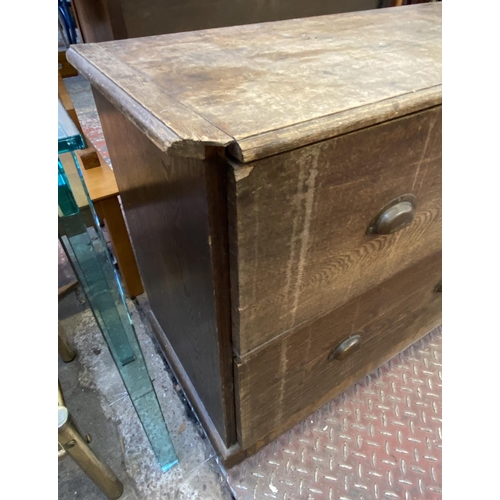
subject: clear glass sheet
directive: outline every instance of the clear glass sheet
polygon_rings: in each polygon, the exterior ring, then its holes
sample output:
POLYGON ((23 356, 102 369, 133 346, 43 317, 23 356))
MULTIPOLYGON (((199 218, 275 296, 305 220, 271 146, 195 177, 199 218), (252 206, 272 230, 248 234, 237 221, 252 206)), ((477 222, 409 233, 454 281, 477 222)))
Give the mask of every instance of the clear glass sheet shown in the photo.
POLYGON ((85 147, 84 140, 76 126, 72 121, 60 101, 58 101, 58 152, 61 153, 73 151, 77 149, 81 149, 85 147))
POLYGON ((72 152, 72 159, 79 174, 79 182, 74 182, 70 185, 63 165, 68 165, 68 158, 58 160, 58 187, 59 223, 61 230, 61 241, 73 265, 126 388, 150 442, 162 470, 166 471, 178 462, 176 454, 158 402, 130 316, 121 285, 99 225, 92 202, 88 196, 76 155, 72 152), (87 228, 82 213, 76 199, 83 199, 83 193, 94 218, 96 231, 92 228, 87 228))

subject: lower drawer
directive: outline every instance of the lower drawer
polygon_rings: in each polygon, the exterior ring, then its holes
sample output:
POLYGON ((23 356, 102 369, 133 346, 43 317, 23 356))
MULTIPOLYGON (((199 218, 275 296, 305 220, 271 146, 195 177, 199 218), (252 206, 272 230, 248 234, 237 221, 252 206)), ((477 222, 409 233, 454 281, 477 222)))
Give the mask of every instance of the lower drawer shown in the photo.
POLYGON ((253 356, 235 364, 237 423, 238 441, 244 449, 255 443, 280 434, 431 330, 441 323, 441 293, 435 289, 441 278, 441 252, 430 256, 341 307, 317 320, 308 326, 281 339, 253 356), (350 343, 355 343, 353 348, 342 351, 350 343), (341 344, 347 338, 349 342, 341 344))

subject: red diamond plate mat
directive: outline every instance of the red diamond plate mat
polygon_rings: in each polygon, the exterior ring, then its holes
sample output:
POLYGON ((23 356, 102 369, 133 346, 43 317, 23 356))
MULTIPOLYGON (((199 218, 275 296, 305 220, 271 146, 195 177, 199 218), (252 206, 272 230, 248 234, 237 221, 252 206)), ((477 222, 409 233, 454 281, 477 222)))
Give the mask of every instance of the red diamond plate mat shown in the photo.
POLYGON ((236 500, 257 499, 359 500, 384 499, 441 499, 441 451, 442 447, 441 424, 441 391, 442 383, 441 360, 441 328, 433 331, 369 375, 252 457, 226 472, 228 481, 236 500))

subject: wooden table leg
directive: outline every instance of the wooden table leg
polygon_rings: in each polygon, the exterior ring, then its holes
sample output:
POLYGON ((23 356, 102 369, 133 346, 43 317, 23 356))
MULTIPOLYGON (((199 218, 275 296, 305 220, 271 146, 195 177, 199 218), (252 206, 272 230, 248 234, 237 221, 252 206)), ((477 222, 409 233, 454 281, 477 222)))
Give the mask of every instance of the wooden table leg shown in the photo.
POLYGON ((130 297, 135 297, 144 291, 141 279, 123 216, 117 195, 111 197, 99 200, 94 203, 97 213, 101 214, 104 220, 110 237, 112 242, 121 275, 123 279, 125 287, 130 297))
POLYGON ((104 215, 103 215, 101 206, 98 200, 97 202, 93 202, 95 211, 99 220, 100 226, 101 228, 104 224, 104 215))
POLYGON ((88 445, 86 440, 80 433, 71 418, 66 407, 62 406, 58 406, 58 442, 67 454, 71 456, 74 460, 86 474, 110 500, 116 500, 123 494, 123 485, 110 468, 95 455, 88 445))

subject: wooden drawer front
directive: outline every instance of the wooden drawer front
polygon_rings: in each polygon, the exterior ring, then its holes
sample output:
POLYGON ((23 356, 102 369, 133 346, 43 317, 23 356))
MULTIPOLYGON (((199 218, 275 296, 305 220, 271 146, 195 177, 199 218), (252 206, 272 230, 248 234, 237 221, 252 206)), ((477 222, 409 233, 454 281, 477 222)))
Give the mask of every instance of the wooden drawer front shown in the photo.
POLYGON ((241 446, 247 447, 270 435, 276 437, 393 356, 441 323, 441 293, 434 289, 441 279, 441 254, 438 252, 392 278, 301 330, 295 332, 275 342, 243 363, 235 363, 238 437, 241 446), (362 343, 359 349, 343 360, 331 359, 331 354, 344 339, 359 333, 362 343))
POLYGON ((241 357, 279 335, 298 328, 304 323, 320 317, 431 254, 441 249, 441 106, 246 165, 232 165, 229 171, 229 205, 233 338, 236 353, 241 357), (417 212, 411 225, 393 234, 372 236, 366 234, 370 221, 390 200, 409 193, 417 197, 417 212))

